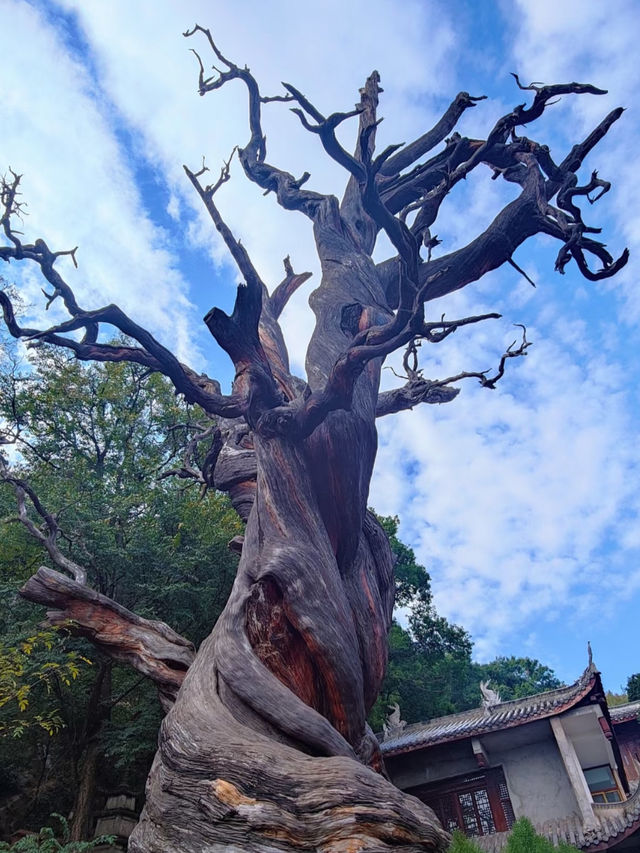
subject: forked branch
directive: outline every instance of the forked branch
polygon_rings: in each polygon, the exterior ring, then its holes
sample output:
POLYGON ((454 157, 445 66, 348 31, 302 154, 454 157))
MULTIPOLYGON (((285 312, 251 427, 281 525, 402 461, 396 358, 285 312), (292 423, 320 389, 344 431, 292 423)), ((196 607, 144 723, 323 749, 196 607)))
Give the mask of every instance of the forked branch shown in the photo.
POLYGON ((222 69, 214 68, 215 76, 206 77, 201 57, 194 51, 199 63, 199 93, 202 97, 209 92, 220 88, 227 83, 235 79, 240 79, 246 86, 249 99, 249 114, 250 138, 246 146, 239 149, 239 158, 247 177, 265 190, 275 192, 279 202, 285 209, 298 210, 311 217, 325 197, 320 194, 300 189, 309 175, 297 180, 289 173, 270 165, 266 161, 266 142, 261 123, 261 108, 263 103, 275 100, 291 100, 289 96, 275 97, 262 97, 257 82, 247 67, 241 68, 224 56, 217 47, 209 30, 197 24, 192 29, 185 32, 184 37, 190 37, 197 33, 203 34, 222 69))
POLYGON ((43 240, 38 239, 32 244, 23 242, 19 233, 13 226, 12 221, 20 212, 16 200, 21 177, 12 172, 12 181, 3 178, 0 184, 3 207, 0 214, 3 230, 11 245, 0 246, 0 259, 6 262, 27 259, 37 264, 53 290, 45 294, 48 308, 57 297, 61 298, 71 319, 44 329, 25 327, 18 323, 9 293, 0 289, 0 304, 7 327, 12 336, 26 340, 29 344, 50 343, 71 350, 79 360, 109 361, 114 362, 131 361, 163 374, 170 378, 176 389, 190 402, 199 404, 205 411, 227 417, 236 417, 244 413, 245 403, 239 396, 222 396, 216 382, 184 365, 145 329, 130 318, 117 305, 108 305, 99 309, 87 311, 80 307, 71 288, 54 267, 58 258, 66 254, 75 254, 75 249, 70 252, 52 252, 43 240), (139 346, 100 343, 98 337, 101 323, 110 326, 137 342, 139 346), (81 330, 85 332, 80 341, 69 334, 81 330))
POLYGON ((448 402, 456 397, 460 389, 452 386, 460 381, 471 378, 477 378, 483 387, 493 390, 504 375, 506 364, 509 359, 526 356, 530 343, 526 337, 526 327, 520 326, 523 330, 521 343, 516 347, 515 340, 502 355, 497 369, 493 375, 488 375, 489 371, 462 372, 441 380, 432 380, 424 378, 417 366, 417 352, 413 340, 409 346, 404 359, 408 380, 407 384, 399 388, 383 392, 379 395, 376 410, 376 418, 410 409, 421 403, 439 403, 448 402), (409 358, 414 363, 409 366, 408 365, 409 358))

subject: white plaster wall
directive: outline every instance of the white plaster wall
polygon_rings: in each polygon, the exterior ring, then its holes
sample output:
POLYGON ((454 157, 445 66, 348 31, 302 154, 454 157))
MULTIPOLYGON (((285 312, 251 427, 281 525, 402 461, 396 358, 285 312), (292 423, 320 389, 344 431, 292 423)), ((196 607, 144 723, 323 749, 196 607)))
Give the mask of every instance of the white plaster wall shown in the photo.
POLYGON ((579 814, 578 806, 555 740, 550 736, 546 738, 503 751, 491 747, 490 737, 483 739, 492 766, 502 765, 516 818, 526 815, 535 825, 554 818, 563 818, 573 814, 579 814))

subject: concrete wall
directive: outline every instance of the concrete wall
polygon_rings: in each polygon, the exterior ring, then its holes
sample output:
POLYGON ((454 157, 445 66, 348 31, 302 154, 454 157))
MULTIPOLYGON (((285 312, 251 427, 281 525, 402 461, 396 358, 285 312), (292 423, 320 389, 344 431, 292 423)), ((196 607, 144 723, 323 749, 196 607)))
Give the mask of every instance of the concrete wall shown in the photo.
POLYGON ((417 786, 427 784, 458 775, 478 771, 478 766, 472 750, 470 741, 463 741, 434 747, 424 750, 407 753, 385 759, 387 770, 394 784, 403 790, 417 786))
POLYGON ((516 818, 526 816, 534 823, 542 823, 551 819, 568 817, 573 814, 579 814, 578 805, 553 735, 550 731, 548 737, 509 749, 492 748, 490 737, 482 739, 492 766, 502 765, 504 771, 508 789, 516 818))

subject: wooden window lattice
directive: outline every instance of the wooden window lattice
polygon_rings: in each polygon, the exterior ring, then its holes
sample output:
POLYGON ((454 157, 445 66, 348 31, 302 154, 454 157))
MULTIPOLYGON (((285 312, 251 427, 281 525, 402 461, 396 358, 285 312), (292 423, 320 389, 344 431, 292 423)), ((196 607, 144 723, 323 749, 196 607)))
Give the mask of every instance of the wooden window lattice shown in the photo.
POLYGON ((444 828, 449 832, 458 829, 471 836, 486 835, 510 829, 515 822, 515 818, 502 768, 493 768, 481 773, 469 774, 434 785, 412 789, 411 793, 419 797, 436 812, 444 828))

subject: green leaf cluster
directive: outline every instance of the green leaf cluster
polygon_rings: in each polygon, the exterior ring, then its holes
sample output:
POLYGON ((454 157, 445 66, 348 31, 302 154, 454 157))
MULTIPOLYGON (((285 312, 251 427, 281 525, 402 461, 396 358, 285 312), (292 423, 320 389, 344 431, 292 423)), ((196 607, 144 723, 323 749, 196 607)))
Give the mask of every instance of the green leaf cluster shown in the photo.
POLYGON ((471 641, 466 631, 438 614, 433 606, 430 576, 424 567, 417 562, 414 551, 398 539, 397 532, 399 523, 397 517, 381 517, 380 521, 388 536, 395 561, 396 605, 408 614, 408 628, 404 628, 395 620, 389 634, 389 659, 386 676, 378 699, 370 715, 370 723, 375 730, 379 731, 391 705, 397 702, 401 709, 402 718, 410 723, 449 713, 457 709, 457 700, 466 682, 471 664, 471 641))
POLYGON ((74 649, 66 649, 59 631, 51 629, 44 630, 40 629, 30 635, 18 638, 14 646, 0 640, 0 737, 21 737, 29 726, 38 726, 52 737, 63 725, 59 710, 52 695, 55 683, 69 687, 84 667, 91 666, 91 660, 74 649), (28 714, 32 707, 44 709, 28 714))
POLYGON ((399 703, 403 721, 413 723, 479 706, 481 701, 480 682, 488 680, 504 701, 519 698, 559 687, 561 683, 552 670, 535 659, 524 657, 499 657, 489 663, 481 664, 472 661, 473 643, 468 633, 437 613, 432 600, 431 579, 426 569, 417 562, 414 551, 398 539, 398 517, 380 517, 380 521, 388 536, 395 561, 396 605, 404 614, 405 628, 395 620, 389 632, 389 659, 387 673, 378 699, 368 720, 375 731, 379 732, 392 704, 399 703))
POLYGON ((629 702, 640 700, 640 673, 638 673, 628 676, 626 691, 629 702))

